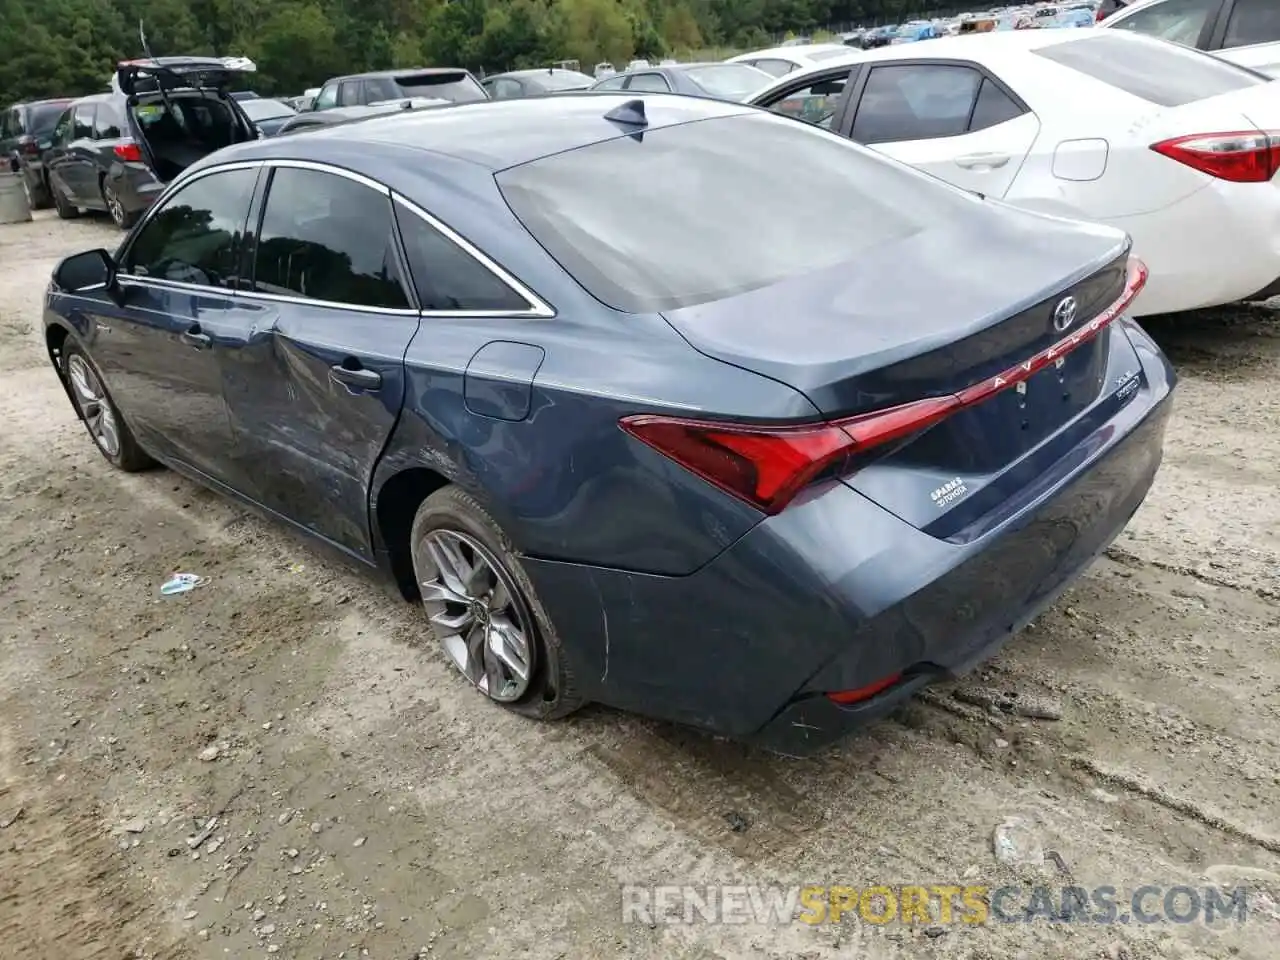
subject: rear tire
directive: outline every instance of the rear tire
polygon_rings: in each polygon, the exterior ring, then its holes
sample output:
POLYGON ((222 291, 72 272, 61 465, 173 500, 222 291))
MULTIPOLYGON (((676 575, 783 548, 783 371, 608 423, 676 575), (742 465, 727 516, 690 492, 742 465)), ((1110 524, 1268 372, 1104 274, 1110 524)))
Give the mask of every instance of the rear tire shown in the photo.
POLYGON ((135 224, 138 218, 138 214, 127 210, 114 190, 103 180, 100 184, 100 191, 106 208, 114 223, 119 229, 127 231, 135 224))
POLYGON ((80 215, 80 210, 69 201, 65 197, 62 192, 55 184, 51 183, 50 187, 53 203, 59 218, 65 220, 77 219, 80 215))
POLYGON ((116 467, 126 472, 139 472, 155 465, 155 461, 141 449, 128 426, 106 391, 99 371, 80 347, 67 341, 62 354, 62 372, 73 402, 73 406, 101 454, 116 467))
POLYGON ((413 568, 429 621, 431 634, 451 663, 487 698, 518 714, 538 720, 553 720, 569 715, 584 705, 562 651, 562 646, 509 539, 479 503, 459 486, 447 486, 429 495, 418 508, 410 533, 413 568), (524 676, 510 666, 514 661, 524 667, 524 676))

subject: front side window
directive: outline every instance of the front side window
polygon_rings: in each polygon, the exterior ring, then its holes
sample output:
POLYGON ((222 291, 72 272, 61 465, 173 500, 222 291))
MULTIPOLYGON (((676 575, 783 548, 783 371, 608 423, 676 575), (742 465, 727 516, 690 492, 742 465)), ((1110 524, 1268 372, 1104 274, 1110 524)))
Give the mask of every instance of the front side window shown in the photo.
POLYGON ((1112 28, 1133 31, 1188 46, 1196 46, 1208 20, 1216 11, 1222 0, 1164 0, 1134 12, 1109 24, 1112 28))
POLYGON ((816 80, 803 88, 787 90, 765 106, 773 112, 798 119, 828 129, 831 125, 852 73, 851 69, 816 80))
POLYGON ((28 120, 26 132, 34 136, 43 138, 49 135, 65 108, 65 104, 56 103, 52 104, 39 104, 31 108, 28 120))
POLYGON ((337 83, 331 83, 324 86, 316 97, 313 107, 314 110, 318 110, 329 109, 337 106, 337 83))
POLYGON ((1280 41, 1280 5, 1274 0, 1236 0, 1227 24, 1223 47, 1228 48, 1254 44, 1280 41))
POLYGON ((342 106, 359 105, 361 101, 360 94, 361 81, 357 80, 349 80, 341 83, 339 90, 338 101, 342 106))
POLYGON ((965 133, 983 77, 977 70, 961 65, 903 64, 888 66, 877 66, 871 69, 855 115, 852 136, 855 141, 866 144, 920 140, 961 135, 965 133))
POLYGON ((254 258, 253 288, 256 292, 358 306, 382 308, 406 308, 410 306, 395 264, 390 201, 386 195, 346 177, 321 171, 283 167, 275 169, 268 190, 254 258))
POLYGON ((414 212, 399 205, 396 214, 405 251, 421 307, 428 311, 446 311, 524 313, 531 309, 531 305, 491 271, 444 234, 414 212))
POLYGON ((74 110, 72 139, 86 139, 92 136, 94 112, 94 105, 90 103, 77 106, 74 110))
POLYGON ((745 114, 649 130, 642 136, 611 139, 506 169, 495 177, 507 203, 532 235, 587 291, 612 308, 631 314, 676 309, 729 297, 858 259, 863 252, 901 242, 930 226, 976 215, 973 196, 821 130, 759 110, 745 114), (803 171, 803 175, 779 175, 779 171, 803 171))
POLYGON ((147 221, 126 251, 122 271, 129 275, 224 288, 235 288, 245 221, 257 176, 256 169, 235 169, 206 175, 195 180, 170 197, 147 221))

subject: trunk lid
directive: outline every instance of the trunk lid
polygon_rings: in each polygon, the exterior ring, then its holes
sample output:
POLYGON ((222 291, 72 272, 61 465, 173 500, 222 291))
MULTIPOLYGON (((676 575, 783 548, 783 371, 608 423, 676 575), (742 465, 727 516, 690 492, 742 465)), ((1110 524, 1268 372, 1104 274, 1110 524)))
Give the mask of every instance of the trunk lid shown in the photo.
POLYGON ((138 146, 145 166, 160 183, 169 183, 186 168, 222 147, 258 138, 259 131, 227 88, 237 76, 256 71, 254 63, 246 58, 164 57, 119 63, 113 85, 126 97, 129 134, 138 146))
MULTIPOLYGON (((1104 227, 1011 211, 1009 216, 990 217, 981 243, 975 243, 971 224, 938 222, 924 231, 867 252, 854 262, 719 301, 665 313, 669 321, 699 352, 790 385, 806 395, 827 419, 835 419, 957 393, 1010 371, 1080 331, 1124 293, 1129 242, 1123 233, 1104 227)), ((1117 372, 1110 328, 1059 356, 1015 388, 1000 391, 901 442, 871 451, 843 481, 911 524, 938 536, 951 536, 1011 507, 1087 430, 1090 410, 1096 413, 1110 392, 1126 386, 1114 381, 1139 369, 1135 355, 1126 370, 1117 372)))

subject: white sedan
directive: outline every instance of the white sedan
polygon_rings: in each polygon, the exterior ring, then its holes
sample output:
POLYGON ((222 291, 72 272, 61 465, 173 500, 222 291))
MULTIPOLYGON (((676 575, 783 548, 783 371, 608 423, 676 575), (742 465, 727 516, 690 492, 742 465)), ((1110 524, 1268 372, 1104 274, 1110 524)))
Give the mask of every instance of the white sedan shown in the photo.
POLYGON ((826 43, 784 46, 746 53, 730 58, 725 62, 748 64, 774 77, 781 77, 794 72, 837 60, 845 60, 859 53, 858 49, 841 44, 826 43))
POLYGON ((789 75, 753 97, 751 103, 821 125, 898 160, 984 196, 1050 214, 1105 223, 1127 230, 1151 272, 1148 284, 1133 308, 1136 316, 1181 311, 1280 294, 1280 83, 1194 50, 1118 30, 1037 30, 963 36, 860 52, 852 59, 789 75))
POLYGON ((1280 5, 1274 0, 1136 0, 1098 23, 1101 28, 1131 31, 1212 52, 1216 56, 1274 77, 1280 77, 1280 5))

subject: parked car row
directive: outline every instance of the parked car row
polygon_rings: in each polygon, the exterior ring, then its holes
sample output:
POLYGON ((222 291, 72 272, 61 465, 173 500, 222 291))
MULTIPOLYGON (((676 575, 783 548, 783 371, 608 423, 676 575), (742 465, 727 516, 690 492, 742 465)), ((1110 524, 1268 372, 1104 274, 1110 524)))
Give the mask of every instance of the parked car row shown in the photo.
POLYGON ((61 262, 46 293, 44 319, 50 361, 97 450, 121 471, 162 463, 276 518, 398 582, 446 658, 482 696, 531 718, 555 719, 595 700, 795 754, 810 753, 906 700, 923 685, 987 658, 1072 583, 1143 502, 1160 462, 1174 374, 1154 342, 1127 315, 1147 276, 1123 229, 1020 210, 944 183, 811 123, 710 97, 597 92, 395 111, 287 136, 254 138, 194 92, 173 86, 166 98, 224 118, 224 145, 180 170, 173 142, 136 129, 145 157, 175 179, 115 252, 94 249, 61 262))

